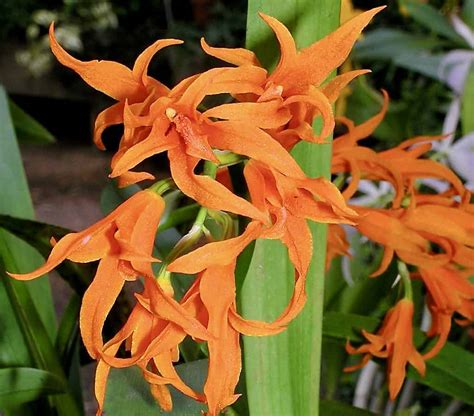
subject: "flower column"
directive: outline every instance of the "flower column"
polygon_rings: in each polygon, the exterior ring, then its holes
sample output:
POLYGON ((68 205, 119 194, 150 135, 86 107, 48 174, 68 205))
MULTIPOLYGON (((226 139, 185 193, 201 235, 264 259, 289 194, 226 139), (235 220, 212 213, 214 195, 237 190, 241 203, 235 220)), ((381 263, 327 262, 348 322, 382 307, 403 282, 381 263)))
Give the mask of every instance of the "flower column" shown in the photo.
MULTIPOLYGON (((326 243, 326 225, 310 223, 314 247, 314 254, 306 285, 308 299, 304 310, 290 325, 287 331, 270 338, 244 338, 244 361, 249 409, 251 415, 291 414, 304 416, 319 414, 319 396, 325 259, 326 243)), ((263 12, 279 19, 289 27, 299 47, 305 47, 336 29, 339 24, 340 1, 334 0, 294 0, 282 2, 278 0, 249 0, 247 31, 247 47, 255 51, 266 66, 274 65, 278 57, 275 40, 258 16, 258 12, 263 12)), ((291 278, 293 271, 285 249, 280 242, 267 241, 257 241, 251 262, 243 282, 240 294, 240 304, 243 314, 248 317, 272 320, 281 313, 292 293, 291 278)), ((331 145, 302 142, 294 148, 293 153, 307 175, 311 177, 330 176, 331 145)))

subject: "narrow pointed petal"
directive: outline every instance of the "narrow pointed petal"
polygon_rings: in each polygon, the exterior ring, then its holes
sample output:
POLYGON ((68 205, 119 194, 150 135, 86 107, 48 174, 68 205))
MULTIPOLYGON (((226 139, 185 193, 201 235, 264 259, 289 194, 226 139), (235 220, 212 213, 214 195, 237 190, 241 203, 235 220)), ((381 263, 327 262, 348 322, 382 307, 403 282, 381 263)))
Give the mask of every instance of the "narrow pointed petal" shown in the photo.
POLYGON ((110 372, 110 366, 102 360, 99 360, 97 364, 95 375, 95 396, 97 401, 98 407, 96 414, 96 416, 100 416, 103 414, 103 410, 105 401, 107 380, 110 372))
POLYGON ((275 69, 268 80, 279 79, 280 73, 286 74, 289 69, 293 66, 297 56, 297 51, 295 42, 289 30, 280 22, 276 19, 263 13, 259 13, 260 16, 273 31, 277 38, 280 48, 280 59, 275 69))
POLYGON ((252 218, 259 219, 264 222, 266 219, 264 214, 247 201, 237 196, 230 191, 223 185, 207 176, 195 175, 194 170, 198 160, 191 161, 189 156, 186 155, 181 145, 168 151, 171 173, 176 185, 180 188, 183 193, 192 198, 202 205, 212 209, 223 210, 252 218))
POLYGON ((243 48, 224 48, 212 47, 206 43, 205 39, 201 37, 201 47, 207 54, 223 61, 237 66, 250 65, 261 67, 261 65, 258 60, 254 52, 243 48))
MULTIPOLYGON (((184 42, 182 40, 172 39, 160 39, 152 44, 141 53, 136 60, 132 71, 133 75, 137 81, 141 81, 145 86, 147 75, 148 67, 152 59, 156 53, 160 50, 169 46, 181 44, 184 42)), ((164 92, 167 88, 163 85, 164 92)))
POLYGON ((120 176, 136 166, 146 159, 152 156, 168 150, 172 147, 177 146, 178 140, 176 136, 171 133, 167 136, 164 135, 162 130, 156 125, 157 127, 154 126, 148 137, 144 140, 136 144, 127 150, 115 160, 113 170, 109 176, 112 178, 120 176))
POLYGON ((216 337, 208 341, 209 357, 209 365, 208 374, 204 389, 209 409, 209 416, 218 416, 221 410, 234 402, 240 396, 234 394, 235 389, 238 382, 241 369, 241 353, 239 341, 239 334, 229 323, 228 316, 230 308, 235 302, 235 287, 234 276, 235 260, 225 267, 213 266, 205 271, 201 276, 200 289, 200 296, 209 316, 208 330, 216 337))
POLYGON ((194 274, 212 266, 225 266, 233 262, 249 243, 257 238, 261 232, 261 225, 257 222, 251 222, 247 227, 244 233, 237 237, 231 239, 209 243, 173 261, 167 268, 170 272, 178 272, 188 274, 194 274))
POLYGON ((96 146, 101 150, 106 150, 102 140, 102 134, 105 129, 113 125, 117 125, 123 123, 123 118, 124 102, 118 102, 99 113, 95 121, 94 129, 94 133, 93 140, 96 146))
POLYGON ((378 7, 361 14, 350 20, 335 31, 319 41, 300 51, 294 62, 289 66, 289 70, 283 71, 275 77, 274 82, 283 85, 285 89, 301 88, 307 85, 319 85, 327 78, 330 73, 341 65, 347 58, 354 44, 362 31, 372 18, 385 7, 378 7))
POLYGON ((125 172, 118 177, 118 186, 119 188, 123 188, 142 181, 147 180, 154 180, 155 176, 149 173, 145 172, 137 172, 127 171, 129 172, 125 172))
POLYGON ((135 96, 143 92, 143 88, 141 84, 135 80, 131 70, 125 66, 116 62, 110 61, 99 61, 97 60, 84 62, 76 59, 67 53, 58 43, 54 35, 54 24, 52 23, 49 30, 49 34, 52 52, 63 65, 73 70, 81 76, 87 84, 110 97, 119 101, 135 96))
POLYGON ((305 103, 313 106, 317 114, 319 113, 322 118, 323 124, 321 132, 319 136, 313 136, 311 142, 316 143, 320 143, 332 133, 335 124, 332 106, 326 96, 322 92, 317 89, 311 89, 310 94, 302 95, 293 95, 285 101, 286 105, 297 102, 305 103))
POLYGON ((272 167, 282 173, 291 177, 304 178, 305 176, 302 170, 290 154, 277 142, 269 135, 261 130, 246 123, 226 121, 222 121, 214 123, 207 128, 210 143, 212 147, 224 150, 229 150, 235 153, 248 156, 250 158, 264 163, 272 167))
POLYGON ((287 109, 282 107, 278 99, 270 101, 255 103, 237 103, 225 104, 211 108, 204 113, 203 116, 227 120, 243 122, 249 123, 257 127, 264 129, 274 129, 284 125, 290 120, 291 115, 287 109))
POLYGON ((82 302, 79 321, 81 332, 83 342, 90 356, 96 358, 103 345, 102 332, 105 321, 111 309, 122 289, 124 284, 124 280, 120 275, 118 268, 119 258, 112 256, 107 256, 100 262, 94 279, 85 293, 82 302))
POLYGON ((322 91, 332 105, 338 98, 339 98, 340 94, 347 86, 351 81, 357 77, 371 72, 371 70, 354 70, 349 72, 339 75, 333 78, 328 84, 323 87, 322 91))

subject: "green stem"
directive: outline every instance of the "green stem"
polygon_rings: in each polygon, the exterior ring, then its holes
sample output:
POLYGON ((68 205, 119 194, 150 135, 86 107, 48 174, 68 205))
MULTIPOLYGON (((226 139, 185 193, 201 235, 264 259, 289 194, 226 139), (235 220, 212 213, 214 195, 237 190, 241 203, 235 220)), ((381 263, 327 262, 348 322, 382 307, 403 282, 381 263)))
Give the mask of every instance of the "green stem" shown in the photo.
POLYGON ((150 190, 160 195, 162 195, 168 191, 176 188, 176 186, 174 182, 171 178, 167 178, 157 182, 148 188, 150 190))
MULTIPOLYGON (((310 224, 313 240, 314 251, 313 260, 307 276, 307 300, 304 310, 289 326, 285 332, 271 337, 244 337, 244 367, 250 415, 319 415, 320 378, 323 310, 325 250, 327 226, 320 224, 310 224)), ((259 19, 258 12, 263 12, 279 19, 291 30, 298 46, 305 47, 336 29, 339 23, 340 2, 336 0, 249 0, 247 27, 247 47, 255 51, 262 62, 269 67, 277 62, 278 56, 275 40, 267 26, 259 19)), ((279 241, 258 240, 248 270, 243 280, 239 303, 244 316, 251 319, 273 320, 280 314, 288 302, 293 290, 294 271, 287 255, 287 251, 279 241)), ((301 143, 295 149, 292 154, 309 177, 330 177, 331 143, 320 145, 301 143)))
POLYGON ((406 264, 403 262, 399 260, 397 263, 398 267, 398 271, 403 282, 404 296, 406 299, 413 300, 413 292, 412 285, 409 272, 406 264))
POLYGON ((189 221, 196 217, 196 216, 199 211, 200 207, 196 204, 191 204, 175 210, 171 212, 165 221, 159 226, 158 231, 159 233, 171 228, 189 221))

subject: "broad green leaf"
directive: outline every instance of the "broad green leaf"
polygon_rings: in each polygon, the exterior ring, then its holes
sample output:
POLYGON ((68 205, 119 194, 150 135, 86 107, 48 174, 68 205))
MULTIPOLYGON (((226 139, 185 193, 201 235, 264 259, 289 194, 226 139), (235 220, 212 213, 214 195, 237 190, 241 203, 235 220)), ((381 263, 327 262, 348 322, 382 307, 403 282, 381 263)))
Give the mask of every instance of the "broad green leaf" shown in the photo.
POLYGON ((383 28, 373 30, 365 34, 363 38, 359 41, 354 49, 353 56, 355 60, 392 60, 400 56, 408 54, 412 56, 416 53, 423 54, 429 53, 433 48, 437 48, 445 44, 441 41, 427 36, 411 34, 397 29, 384 29, 383 28))
MULTIPOLYGON (((0 213, 30 219, 34 217, 33 207, 13 127, 10 116, 7 97, 4 89, 0 85, 0 187, 2 195, 0 199, 0 213)), ((0 252, 8 251, 8 260, 4 260, 6 268, 11 271, 24 272, 32 270, 40 265, 42 261, 41 257, 31 248, 10 234, 0 230, 0 252)), ((48 323, 47 329, 52 338, 55 332, 55 317, 52 299, 47 278, 42 278, 28 283, 27 287, 42 318, 43 322, 48 323)), ((12 316, 11 306, 4 298, 4 294, 0 293, 3 309, 2 313, 4 321, 12 316)), ((11 342, 16 343, 14 337, 11 342)))
MULTIPOLYGON (((311 224, 315 251, 314 260, 308 274, 309 279, 307 284, 308 300, 304 310, 284 333, 272 337, 244 338, 244 358, 246 385, 250 414, 260 415, 283 414, 317 415, 319 410, 319 391, 324 269, 326 238, 326 226, 311 224)), ((247 31, 247 47, 255 51, 263 63, 268 66, 274 64, 278 56, 275 40, 271 32, 256 14, 261 11, 277 18, 288 26, 300 48, 307 46, 335 29, 339 22, 340 2, 334 0, 310 1, 289 1, 249 0, 247 31)), ((293 279, 293 270, 285 249, 279 241, 260 241, 256 243, 246 278, 237 275, 238 282, 243 281, 239 303, 245 317, 272 320, 283 311, 292 293, 293 279)), ((330 155, 330 145, 312 145, 304 144, 295 149, 294 155, 309 176, 329 175, 330 155)))
MULTIPOLYGON (((39 315, 26 285, 8 277, 2 270, 4 266, 2 260, 9 257, 3 255, 0 258, 0 276, 13 309, 18 325, 30 354, 32 359, 32 363, 42 369, 53 373, 66 385, 67 381, 57 353, 46 330, 45 326, 39 315)), ((60 416, 77 416, 82 415, 82 409, 69 392, 53 398, 55 406, 60 416)))
MULTIPOLYGON (((428 386, 437 391, 441 392, 474 406, 474 354, 461 348, 454 344, 448 342, 436 357, 426 362, 426 372, 425 377, 421 377, 417 372, 410 368, 408 372, 408 377, 428 386)), ((421 332, 418 332, 418 338, 422 338, 421 332)))
POLYGON ((351 406, 347 404, 336 401, 328 400, 321 400, 320 407, 320 414, 324 416, 342 416, 340 415, 349 416, 370 416, 375 414, 369 411, 351 406))
POLYGON ((78 320, 81 301, 80 297, 75 293, 73 293, 63 314, 61 319, 55 344, 58 355, 64 369, 68 372, 72 364, 77 343, 79 339, 79 325, 78 320))
MULTIPOLYGON (((50 288, 46 277, 29 282, 19 282, 7 276, 5 270, 17 273, 31 271, 41 264, 42 260, 38 253, 30 246, 5 230, 0 230, 0 299, 2 307, 2 330, 0 337, 1 365, 6 367, 13 366, 36 366, 43 370, 52 372, 61 379, 65 378, 52 343, 56 332, 56 321, 50 288)), ((4 89, 0 86, 0 184, 2 191, 0 202, 0 213, 29 219, 34 217, 33 209, 14 131, 9 112, 7 99, 4 89)), ((80 415, 81 411, 79 406, 68 393, 51 398, 60 416, 80 415)))
POLYGON ((36 400, 41 397, 47 395, 64 393, 67 388, 65 382, 52 373, 47 371, 41 370, 35 368, 21 367, 14 367, 12 368, 4 368, 0 369, 0 409, 12 408, 26 402, 36 400))
POLYGON ((449 39, 458 45, 467 46, 464 40, 454 29, 449 22, 447 18, 442 15, 436 8, 428 4, 424 4, 418 1, 408 0, 403 0, 402 3, 411 17, 416 21, 434 33, 449 39))
MULTIPOLYGON (((135 367, 120 369, 112 369, 108 380, 106 397, 104 410, 109 414, 116 416, 153 416, 159 414, 166 414, 172 416, 196 416, 201 414, 201 411, 207 409, 204 405, 182 394, 172 387, 170 387, 173 401, 173 410, 169 413, 162 411, 154 399, 150 392, 149 384, 145 381, 139 368, 135 367)), ((176 370, 186 383, 197 391, 202 391, 207 373, 208 360, 201 360, 193 362, 177 365, 176 370)))
POLYGON ((53 135, 37 121, 23 110, 11 100, 9 100, 9 107, 13 124, 19 143, 37 144, 41 144, 41 145, 54 143, 56 141, 53 135))
POLYGON ((466 80, 462 100, 462 130, 464 135, 474 132, 474 116, 473 118, 474 110, 474 64, 472 64, 470 70, 469 74, 466 80))

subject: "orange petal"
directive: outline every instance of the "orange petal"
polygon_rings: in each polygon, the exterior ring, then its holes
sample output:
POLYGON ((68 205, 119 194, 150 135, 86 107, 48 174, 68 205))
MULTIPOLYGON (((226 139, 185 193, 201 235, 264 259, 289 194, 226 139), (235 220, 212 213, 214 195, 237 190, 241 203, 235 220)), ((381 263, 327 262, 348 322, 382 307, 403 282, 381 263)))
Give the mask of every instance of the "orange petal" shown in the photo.
POLYGON ((105 129, 113 125, 121 124, 123 122, 123 118, 124 102, 118 102, 99 113, 95 121, 93 141, 98 148, 105 151, 105 147, 102 140, 102 134, 105 129))
POLYGON ((211 108, 203 114, 205 117, 222 119, 249 123, 257 127, 264 129, 273 129, 284 125, 290 120, 291 116, 289 112, 286 108, 282 108, 280 100, 269 101, 256 103, 237 103, 225 104, 211 108))
POLYGON ((257 222, 250 222, 244 233, 237 237, 222 241, 209 243, 196 249, 189 253, 184 255, 173 261, 167 268, 168 271, 188 274, 192 274, 200 272, 212 266, 224 266, 232 263, 251 241, 255 240, 261 232, 261 225, 257 222))
POLYGON ((385 7, 378 7, 358 15, 324 38, 314 43, 310 46, 300 51, 296 58, 293 62, 290 61, 287 68, 282 67, 279 71, 272 74, 274 82, 282 85, 287 89, 300 88, 309 85, 319 85, 327 78, 329 74, 343 63, 347 58, 361 32, 374 16, 385 7))
POLYGON ((212 47, 207 44, 204 38, 201 38, 201 46, 204 51, 209 55, 228 63, 238 66, 249 65, 257 66, 261 66, 254 52, 243 48, 224 48, 212 47))
POLYGON ((295 285, 292 297, 290 301, 283 312, 271 323, 255 320, 249 320, 242 317, 233 309, 229 315, 229 319, 233 327, 239 332, 245 335, 254 336, 274 335, 279 333, 300 313, 304 306, 307 298, 305 291, 305 278, 300 278, 296 272, 296 278, 295 285))
POLYGON ((338 99, 341 92, 351 81, 357 77, 371 72, 371 70, 355 70, 348 72, 344 73, 335 77, 324 86, 322 90, 323 93, 327 98, 331 104, 335 102, 338 99))
POLYGON ((314 107, 321 115, 323 122, 322 129, 320 135, 312 138, 311 142, 320 143, 333 132, 334 126, 335 124, 332 107, 326 96, 322 92, 317 89, 311 89, 310 95, 293 95, 285 101, 285 105, 298 102, 307 103, 314 107))
POLYGON ((182 328, 188 334, 202 340, 207 340, 211 338, 209 333, 198 320, 181 305, 172 298, 163 292, 160 286, 153 278, 147 278, 154 286, 155 290, 151 291, 150 296, 150 303, 153 313, 164 319, 174 323, 182 328))
POLYGON ((102 414, 105 401, 107 380, 110 372, 110 366, 103 361, 104 360, 99 360, 97 364, 95 375, 95 395, 98 405, 98 409, 95 416, 101 416, 102 414))
POLYGON ((162 375, 167 378, 171 380, 171 384, 177 389, 188 396, 196 400, 200 401, 204 401, 203 395, 196 392, 191 388, 187 385, 183 381, 178 374, 172 362, 172 355, 170 350, 169 352, 156 356, 153 360, 156 366, 162 375))
MULTIPOLYGON (((183 42, 182 40, 172 39, 160 39, 152 44, 141 53, 136 60, 132 71, 133 75, 137 81, 141 82, 146 86, 148 67, 154 55, 160 50, 166 47, 173 45, 182 44, 183 42)), ((168 89, 164 85, 160 83, 163 89, 163 93, 166 93, 168 89)))
POLYGON ((290 259, 300 276, 305 276, 309 267, 311 261, 313 250, 313 245, 312 236, 306 220, 289 215, 286 219, 286 223, 285 232, 282 238, 282 242, 288 247, 288 252, 290 259))
POLYGON ((178 139, 175 134, 170 133, 166 137, 160 125, 155 123, 148 137, 144 140, 134 145, 114 161, 114 168, 109 176, 112 178, 120 176, 136 166, 146 159, 152 156, 168 150, 172 147, 177 145, 178 139))
POLYGON ((49 35, 52 51, 60 63, 78 73, 84 80, 84 81, 97 90, 119 101, 135 96, 144 92, 142 85, 138 82, 134 78, 131 70, 125 66, 116 62, 103 60, 101 61, 96 60, 84 62, 76 59, 67 53, 58 43, 54 35, 54 23, 51 23, 49 31, 49 35))
POLYGON ((259 219, 265 221, 265 217, 260 211, 247 201, 235 195, 224 186, 216 181, 207 176, 193 174, 197 163, 197 160, 190 157, 185 153, 182 145, 168 151, 168 155, 170 162, 170 167, 172 176, 176 184, 183 193, 192 198, 202 205, 212 209, 223 210, 252 218, 259 219))
POLYGON ((145 172, 137 172, 127 171, 129 172, 125 172, 119 176, 118 181, 118 186, 119 188, 123 188, 142 181, 147 180, 151 180, 155 179, 155 176, 149 173, 145 172))
POLYGON ((96 358, 103 346, 102 331, 106 318, 122 289, 124 284, 124 280, 118 271, 118 267, 119 259, 114 256, 108 256, 100 261, 95 277, 85 293, 82 302, 79 321, 82 339, 87 350, 91 357, 96 358))
POLYGON ((200 289, 200 296, 209 316, 208 330, 216 337, 208 341, 209 357, 209 363, 208 374, 204 389, 209 409, 209 415, 218 416, 223 408, 235 402, 239 396, 234 394, 235 389, 238 382, 241 369, 241 353, 239 341, 239 335, 229 323, 228 316, 230 308, 235 302, 235 286, 234 277, 235 259, 231 264, 224 266, 213 266, 205 271, 201 276, 200 289))
POLYGON ((257 128, 246 123, 229 121, 222 121, 214 123, 207 128, 208 135, 211 146, 223 150, 229 150, 235 153, 248 156, 250 158, 262 162, 288 176, 298 178, 304 178, 305 176, 298 164, 286 150, 268 134, 257 128))
MULTIPOLYGON (((245 66, 234 68, 213 68, 201 74, 190 82, 176 103, 181 112, 188 115, 194 112, 205 96, 224 93, 229 94, 237 94, 252 93, 259 94, 263 92, 261 85, 266 81, 266 71, 261 68, 253 66, 245 66)), ((173 88, 171 95, 175 92, 173 88)))
POLYGON ((338 148, 346 146, 353 146, 360 140, 367 137, 372 134, 379 125, 384 118, 388 109, 389 101, 388 93, 384 90, 382 90, 384 101, 381 110, 374 116, 368 120, 361 124, 354 127, 352 122, 348 123, 349 132, 339 137, 334 140, 334 147, 338 148))
POLYGON ((260 11, 259 15, 273 31, 276 36, 279 43, 280 51, 280 58, 277 66, 269 78, 270 82, 272 80, 279 79, 280 72, 286 74, 290 67, 292 68, 297 57, 297 52, 295 42, 291 34, 285 25, 284 25, 276 19, 261 12, 260 11))

